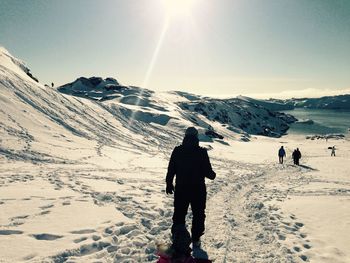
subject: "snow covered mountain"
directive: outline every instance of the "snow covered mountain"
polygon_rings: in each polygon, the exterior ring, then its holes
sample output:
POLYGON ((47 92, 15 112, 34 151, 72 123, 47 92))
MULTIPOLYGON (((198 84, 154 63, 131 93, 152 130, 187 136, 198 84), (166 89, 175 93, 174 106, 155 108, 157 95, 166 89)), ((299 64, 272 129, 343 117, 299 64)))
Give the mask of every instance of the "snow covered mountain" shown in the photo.
POLYGON ((337 109, 350 110, 350 94, 344 94, 346 95, 328 96, 317 98, 295 98, 283 100, 275 99, 270 99, 262 103, 264 103, 272 106, 273 107, 278 108, 278 110, 290 110, 296 108, 322 109, 337 109))
POLYGON ((2 140, 0 146, 1 153, 9 158, 22 159, 28 159, 42 161, 53 160, 57 162, 69 162, 68 159, 59 154, 63 140, 68 145, 79 140, 90 144, 95 143, 97 148, 109 145, 123 145, 123 147, 136 147, 141 150, 149 149, 152 145, 154 150, 170 148, 180 140, 185 127, 192 125, 200 129, 200 140, 205 141, 221 140, 227 137, 247 140, 251 134, 278 137, 284 134, 288 128, 288 124, 294 121, 293 117, 283 114, 273 112, 264 107, 245 98, 238 98, 226 100, 212 99, 182 92, 157 93, 153 91, 137 87, 120 85, 118 81, 112 78, 79 78, 74 82, 61 86, 56 90, 38 83, 24 63, 11 55, 2 47, 0 51, 1 128, 2 140), (40 147, 46 145, 49 140, 53 147, 48 149, 40 147), (21 138, 16 147, 8 141, 16 141, 21 138))
POLYGON ((292 116, 272 111, 256 103, 252 103, 248 99, 242 98, 226 99, 220 100, 182 92, 178 92, 162 93, 158 94, 153 91, 132 86, 128 86, 120 85, 117 80, 110 78, 103 79, 99 77, 86 78, 82 77, 73 82, 59 87, 58 90, 63 93, 86 98, 103 102, 108 108, 112 107, 121 109, 123 111, 132 111, 137 109, 137 120, 149 122, 153 118, 153 122, 164 125, 171 119, 182 118, 196 126, 205 129, 218 125, 227 128, 220 132, 227 133, 228 130, 247 136, 251 134, 278 137, 284 134, 289 129, 288 125, 296 120, 292 116), (170 116, 174 112, 171 108, 176 109, 178 116, 170 116))
POLYGON ((260 100, 242 96, 239 97, 268 109, 274 111, 292 110, 295 108, 323 109, 339 109, 350 110, 350 94, 344 94, 346 95, 328 96, 317 98, 302 98, 280 99, 273 99, 273 98, 266 100, 260 100))
POLYGON ((294 117, 286 114, 272 111, 262 106, 250 102, 250 101, 239 98, 235 98, 231 99, 226 99, 222 100, 216 99, 207 99, 180 103, 181 107, 186 110, 190 110, 192 112, 196 112, 206 117, 207 119, 219 122, 227 127, 227 129, 237 132, 242 130, 248 133, 273 137, 278 137, 285 133, 290 126, 287 125, 297 120, 294 117))

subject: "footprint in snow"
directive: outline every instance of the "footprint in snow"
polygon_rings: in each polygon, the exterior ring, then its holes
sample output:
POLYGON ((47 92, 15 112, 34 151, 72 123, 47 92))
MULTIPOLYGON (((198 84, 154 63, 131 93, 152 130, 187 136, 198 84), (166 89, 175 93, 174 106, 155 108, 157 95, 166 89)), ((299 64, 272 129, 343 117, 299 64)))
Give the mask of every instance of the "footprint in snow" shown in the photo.
POLYGON ((29 217, 29 215, 20 215, 22 216, 17 216, 10 219, 12 220, 25 219, 29 217))
POLYGON ((42 234, 36 234, 30 235, 33 237, 38 240, 45 240, 50 241, 58 239, 64 237, 60 235, 48 234, 44 233, 42 234))
POLYGON ((134 226, 136 225, 125 225, 120 228, 116 230, 116 234, 122 235, 126 235, 127 234, 138 227, 134 226))
POLYGON ((18 226, 24 224, 24 222, 22 221, 14 221, 10 223, 10 226, 18 226))
POLYGON ((108 253, 112 253, 118 250, 118 247, 116 246, 112 246, 114 245, 107 247, 107 251, 108 253))
POLYGON ((118 226, 123 226, 124 224, 124 222, 119 222, 114 225, 118 226))
POLYGON ((50 205, 45 205, 38 208, 45 210, 44 209, 52 208, 54 205, 52 204, 48 204, 50 205))
POLYGON ((297 247, 292 248, 297 252, 300 252, 302 250, 300 248, 296 246, 297 247))
POLYGON ((285 226, 283 227, 291 233, 297 232, 298 230, 298 229, 294 227, 285 226))
POLYGON ((97 232, 93 229, 84 229, 80 230, 72 231, 69 233, 74 234, 88 234, 97 232))
POLYGON ((76 201, 83 202, 89 202, 89 200, 85 199, 76 199, 76 201))
POLYGON ((279 240, 285 240, 287 238, 283 235, 279 234, 278 236, 279 240))
POLYGON ((80 237, 82 238, 78 238, 74 240, 74 243, 79 243, 83 241, 87 240, 87 237, 80 237))
POLYGON ((36 254, 31 254, 26 256, 22 259, 26 261, 27 261, 32 259, 38 255, 36 254))
POLYGON ((297 222, 294 224, 298 227, 303 227, 305 225, 303 223, 297 222))
POLYGON ((91 237, 93 241, 97 241, 101 239, 101 237, 97 235, 94 235, 91 237))
POLYGON ((308 257, 304 255, 301 255, 300 258, 304 261, 308 261, 308 257))
POLYGON ((48 210, 45 210, 41 212, 40 215, 45 215, 50 213, 52 211, 48 210))
POLYGON ((312 247, 308 244, 304 244, 303 247, 307 249, 310 249, 312 247))
POLYGON ((113 234, 114 230, 112 227, 109 227, 105 229, 104 232, 105 234, 109 235, 113 234))
POLYGON ((24 231, 16 230, 0 230, 0 235, 9 235, 18 234, 22 234, 23 232, 24 231))

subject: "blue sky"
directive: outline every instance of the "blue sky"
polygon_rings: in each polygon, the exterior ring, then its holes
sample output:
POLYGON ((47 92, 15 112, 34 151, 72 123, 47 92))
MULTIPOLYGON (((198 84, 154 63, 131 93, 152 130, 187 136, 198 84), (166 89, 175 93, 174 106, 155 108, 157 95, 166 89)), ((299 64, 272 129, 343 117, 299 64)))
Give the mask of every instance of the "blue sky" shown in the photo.
POLYGON ((164 0, 35 0, 31 1, 15 0, 0 0, 0 44, 6 48, 14 55, 26 61, 33 72, 43 83, 65 84, 81 76, 114 77, 124 84, 144 86, 154 90, 181 90, 189 92, 219 96, 261 94, 286 94, 295 95, 307 93, 324 95, 328 93, 350 90, 350 0, 193 0, 192 8, 186 13, 173 15, 169 18, 169 11, 165 7, 164 0), (159 46, 157 56, 153 55, 159 46), (163 40, 159 40, 163 31, 163 40))

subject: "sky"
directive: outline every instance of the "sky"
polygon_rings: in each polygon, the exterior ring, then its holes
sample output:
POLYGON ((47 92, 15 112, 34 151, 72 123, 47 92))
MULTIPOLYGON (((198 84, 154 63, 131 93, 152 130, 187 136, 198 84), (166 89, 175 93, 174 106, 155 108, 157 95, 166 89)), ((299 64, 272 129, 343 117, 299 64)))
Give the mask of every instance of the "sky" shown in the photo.
POLYGON ((350 0, 344 0, 105 0, 101 1, 95 0, 0 0, 0 45, 7 49, 15 56, 25 61, 36 77, 43 83, 54 82, 56 86, 65 84, 83 76, 113 77, 123 84, 145 87, 156 91, 179 90, 193 93, 220 97, 240 95, 285 97, 294 96, 319 96, 334 94, 350 93, 350 0), (183 7, 177 7, 172 1, 183 1, 183 7))

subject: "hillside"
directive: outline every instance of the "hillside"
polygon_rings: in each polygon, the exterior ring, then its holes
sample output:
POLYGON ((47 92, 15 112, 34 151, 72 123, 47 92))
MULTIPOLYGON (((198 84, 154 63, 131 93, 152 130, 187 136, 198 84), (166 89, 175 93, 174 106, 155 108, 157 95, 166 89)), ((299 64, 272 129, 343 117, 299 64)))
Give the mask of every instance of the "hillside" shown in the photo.
MULTIPOLYGON (((153 91, 133 86, 128 86, 120 85, 118 81, 112 78, 91 77, 89 78, 81 77, 73 82, 59 87, 58 90, 62 93, 97 101, 104 105, 106 109, 117 108, 131 115, 138 121, 149 123, 157 123, 161 125, 167 125, 169 120, 175 121, 176 119, 184 120, 192 125, 203 129, 202 136, 208 129, 208 127, 221 130, 219 132, 231 136, 235 134, 242 134, 245 138, 251 135, 262 135, 274 137, 279 137, 287 131, 290 126, 287 125, 297 120, 291 116, 281 113, 277 113, 257 104, 241 98, 220 100, 182 92, 175 92, 157 93, 153 91)), ((209 138, 201 138, 206 141, 209 138)))

